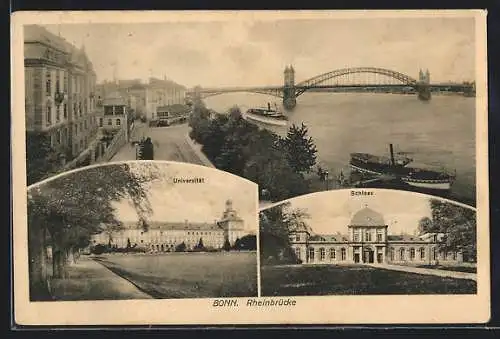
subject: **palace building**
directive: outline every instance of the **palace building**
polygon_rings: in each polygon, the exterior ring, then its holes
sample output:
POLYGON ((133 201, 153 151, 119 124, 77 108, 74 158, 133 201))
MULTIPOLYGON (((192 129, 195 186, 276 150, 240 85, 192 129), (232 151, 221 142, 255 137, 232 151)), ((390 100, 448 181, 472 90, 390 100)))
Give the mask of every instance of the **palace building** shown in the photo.
POLYGON ((458 263, 464 260, 461 252, 444 252, 439 249, 439 244, 443 241, 445 234, 441 233, 426 233, 418 235, 403 234, 399 235, 390 235, 389 227, 385 222, 383 216, 369 208, 365 207, 352 216, 350 224, 346 225, 346 234, 320 235, 314 234, 306 228, 290 233, 291 245, 297 257, 304 264, 361 264, 365 263, 412 264, 458 263))
POLYGON ((148 222, 147 229, 139 222, 125 223, 123 230, 110 233, 104 232, 93 236, 90 242, 94 245, 101 244, 105 245, 108 244, 115 245, 120 248, 124 248, 128 245, 141 247, 150 252, 173 252, 178 245, 185 243, 187 251, 193 249, 201 240, 205 248, 222 249, 227 239, 232 247, 238 238, 239 239, 248 234, 244 227, 244 220, 239 217, 235 209, 233 208, 231 200, 226 200, 225 209, 220 219, 212 222, 198 223, 200 222, 191 222, 187 220, 179 222, 148 222))

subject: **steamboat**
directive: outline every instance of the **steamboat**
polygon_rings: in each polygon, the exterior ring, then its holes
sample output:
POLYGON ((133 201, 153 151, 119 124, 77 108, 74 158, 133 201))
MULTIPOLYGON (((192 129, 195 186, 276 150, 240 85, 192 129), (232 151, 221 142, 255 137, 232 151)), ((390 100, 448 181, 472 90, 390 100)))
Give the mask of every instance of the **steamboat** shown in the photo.
POLYGON ((350 166, 352 170, 362 173, 377 176, 388 176, 396 179, 406 184, 417 188, 441 191, 449 191, 455 178, 455 174, 451 174, 444 171, 439 171, 407 166, 413 161, 413 159, 401 154, 394 155, 393 146, 391 143, 389 146, 390 153, 390 157, 373 155, 368 153, 350 153, 350 166))
POLYGON ((269 102, 266 108, 252 108, 248 109, 244 115, 247 120, 258 122, 266 124, 281 126, 287 126, 287 117, 283 113, 279 111, 275 104, 275 109, 271 108, 271 104, 269 102))

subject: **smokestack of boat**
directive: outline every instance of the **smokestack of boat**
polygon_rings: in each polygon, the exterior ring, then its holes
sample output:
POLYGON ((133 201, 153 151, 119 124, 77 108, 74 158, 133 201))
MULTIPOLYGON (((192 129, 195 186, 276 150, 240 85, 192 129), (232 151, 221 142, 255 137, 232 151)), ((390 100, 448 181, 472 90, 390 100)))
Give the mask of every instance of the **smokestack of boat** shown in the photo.
POLYGON ((271 106, 269 102, 268 103, 268 111, 271 111, 271 106))
POLYGON ((395 163, 393 148, 393 144, 391 144, 393 143, 389 144, 390 152, 390 154, 391 163, 394 167, 395 163))

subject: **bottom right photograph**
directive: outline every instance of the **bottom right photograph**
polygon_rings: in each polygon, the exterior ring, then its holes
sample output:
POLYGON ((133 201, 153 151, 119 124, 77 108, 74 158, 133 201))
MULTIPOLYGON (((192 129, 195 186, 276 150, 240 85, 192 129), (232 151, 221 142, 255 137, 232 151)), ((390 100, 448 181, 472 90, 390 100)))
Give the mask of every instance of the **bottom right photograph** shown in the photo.
POLYGON ((476 211, 473 207, 437 197, 404 191, 374 189, 370 190, 343 190, 327 191, 305 195, 272 205, 260 211, 260 260, 261 296, 365 295, 460 294, 477 294, 477 260, 476 211))

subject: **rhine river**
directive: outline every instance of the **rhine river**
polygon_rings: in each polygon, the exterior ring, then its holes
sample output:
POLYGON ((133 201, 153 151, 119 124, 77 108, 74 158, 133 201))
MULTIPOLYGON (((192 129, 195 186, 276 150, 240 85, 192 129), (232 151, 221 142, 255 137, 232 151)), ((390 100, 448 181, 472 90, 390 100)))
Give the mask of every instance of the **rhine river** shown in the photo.
MULTIPOLYGON (((389 156, 389 143, 393 143, 395 152, 409 152, 408 156, 415 160, 412 165, 435 169, 445 169, 451 172, 456 171, 457 178, 452 187, 452 195, 462 197, 468 200, 475 200, 475 99, 456 95, 452 96, 434 95, 430 101, 419 101, 415 95, 348 93, 306 93, 297 98, 297 107, 292 111, 286 113, 289 118, 289 125, 305 123, 318 149, 318 165, 328 169, 332 176, 337 176, 340 172, 349 173, 348 165, 351 152, 362 152, 389 156)), ((206 98, 206 106, 222 113, 234 105, 239 106, 243 112, 249 107, 266 106, 268 102, 281 106, 281 99, 257 94, 233 93, 206 98)), ((265 126, 278 134, 285 135, 288 127, 265 126)))

